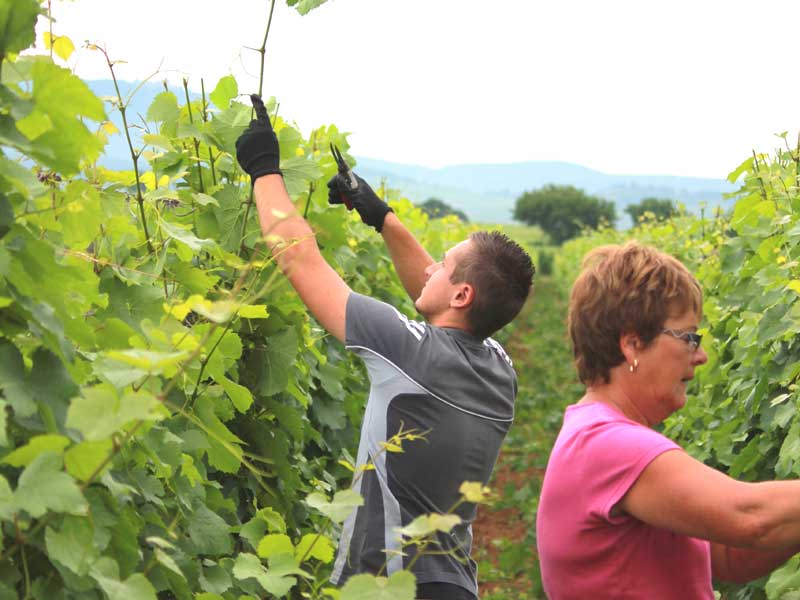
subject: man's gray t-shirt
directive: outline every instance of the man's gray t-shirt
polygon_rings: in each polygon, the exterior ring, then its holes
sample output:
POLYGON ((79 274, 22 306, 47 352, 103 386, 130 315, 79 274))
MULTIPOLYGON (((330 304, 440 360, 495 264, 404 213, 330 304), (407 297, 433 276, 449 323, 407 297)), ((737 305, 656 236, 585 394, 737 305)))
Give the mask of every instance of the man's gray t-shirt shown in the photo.
MULTIPOLYGON (((375 468, 361 472, 352 487, 364 497, 365 503, 352 513, 345 522, 331 581, 340 585, 355 573, 391 574, 406 567, 415 556, 416 547, 402 548, 397 528, 404 527, 420 515, 447 512, 462 498, 459 489, 464 480, 487 483, 513 416, 517 385, 512 363, 497 341, 480 339, 460 329, 441 328, 409 320, 389 304, 351 292, 346 308, 346 347, 359 355, 367 365, 371 387, 363 422, 356 466, 372 463, 375 468), (404 441, 403 452, 386 452, 383 444, 400 430, 425 432, 425 440, 404 441)), ((438 582, 459 585, 477 595, 477 569, 470 556, 476 505, 465 502, 456 511, 463 521, 448 534, 438 534, 438 547, 434 544, 411 567, 418 583, 438 582)))

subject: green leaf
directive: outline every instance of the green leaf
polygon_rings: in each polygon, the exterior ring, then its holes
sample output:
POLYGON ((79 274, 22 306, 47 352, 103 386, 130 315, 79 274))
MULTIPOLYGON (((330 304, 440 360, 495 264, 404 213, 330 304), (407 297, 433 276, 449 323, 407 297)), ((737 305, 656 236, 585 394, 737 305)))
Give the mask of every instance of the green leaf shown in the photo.
POLYGON ((154 553, 157 561, 163 566, 180 577, 185 580, 185 576, 173 558, 159 548, 156 548, 154 553))
POLYGON ((299 561, 305 557, 305 559, 314 558, 326 564, 330 563, 334 557, 334 546, 331 540, 326 536, 319 534, 305 534, 297 546, 295 552, 295 560, 299 561))
POLYGON ((322 171, 317 163, 305 157, 291 157, 281 161, 280 165, 285 185, 290 197, 295 198, 308 192, 309 184, 322 177, 322 171))
POLYGON ((7 403, 5 400, 0 400, 0 447, 6 446, 8 445, 7 426, 7 409, 6 411, 7 403))
POLYGON ((779 568, 772 572, 765 587, 768 598, 786 598, 785 594, 790 591, 800 589, 800 557, 795 556, 779 568))
POLYGON ((283 554, 294 555, 295 549, 290 538, 284 534, 269 534, 262 538, 258 545, 257 553, 260 558, 269 558, 278 554, 283 554))
POLYGON ((341 490, 335 493, 331 502, 322 494, 318 492, 314 492, 308 495, 305 501, 309 506, 318 510, 333 521, 339 523, 344 521, 356 507, 362 506, 364 502, 363 498, 353 490, 350 489, 346 490, 341 490))
POLYGON ((40 12, 39 3, 35 0, 0 0, 0 61, 10 53, 18 53, 32 45, 35 40, 35 25, 40 12))
POLYGON ((252 394, 247 388, 236 383, 224 377, 219 382, 239 412, 245 412, 249 409, 253 402, 253 398, 252 394))
POLYGON ((36 413, 37 408, 31 393, 25 382, 25 368, 22 357, 18 350, 6 340, 0 340, 0 389, 17 417, 28 417, 36 413))
POLYGON ((280 333, 269 337, 266 342, 266 348, 258 348, 250 353, 248 360, 248 372, 255 375, 256 379, 251 386, 246 382, 251 389, 260 391, 263 395, 270 396, 282 391, 287 387, 292 367, 297 353, 298 339, 294 328, 289 328, 280 333))
POLYGON ((341 590, 339 600, 414 600, 416 596, 416 581, 414 575, 408 571, 398 571, 388 578, 384 577, 377 577, 370 574, 362 574, 351 577, 341 590))
POLYGON ((0 520, 9 520, 12 518, 15 508, 13 501, 13 493, 6 479, 0 474, 0 520))
POLYGON ((297 582, 295 575, 308 576, 305 572, 297 566, 291 556, 283 555, 278 555, 270 563, 269 571, 262 565, 260 560, 257 556, 247 553, 243 553, 238 555, 233 568, 233 574, 237 579, 242 580, 253 578, 269 593, 279 597, 285 596, 297 582))
POLYGON ((43 453, 50 453, 61 454, 66 447, 70 444, 70 440, 64 436, 55 434, 43 434, 31 438, 27 444, 18 448, 3 458, 2 463, 16 467, 27 466, 35 459, 43 453))
MULTIPOLYGON (((78 444, 69 449, 64 455, 64 459, 65 467, 68 473, 80 481, 89 481, 96 472, 99 467, 111 456, 113 448, 113 442, 109 439, 94 441, 85 441, 78 444)), ((98 477, 111 466, 110 461, 102 471, 94 476, 98 477)))
POLYGON ((177 98, 172 92, 165 91, 157 95, 151 103, 147 111, 146 118, 149 121, 164 122, 173 122, 178 120, 180 113, 177 98))
POLYGON ((173 371, 175 367, 189 356, 189 352, 162 352, 138 349, 132 349, 123 351, 110 351, 105 354, 108 358, 131 366, 143 371, 154 375, 164 373, 168 374, 173 371))
POLYGON ((123 582, 119 577, 119 569, 116 562, 112 559, 107 557, 102 557, 96 561, 90 570, 90 574, 98 583, 110 600, 157 600, 156 590, 144 575, 137 573, 132 575, 123 582))
POLYGON ((81 432, 86 440, 98 441, 104 440, 130 423, 136 420, 157 420, 163 417, 160 402, 149 393, 141 390, 137 392, 128 391, 120 398, 116 390, 112 385, 103 383, 83 390, 82 396, 73 399, 67 414, 66 426, 81 432))
POLYGON ((219 108, 222 110, 228 109, 231 101, 233 99, 238 95, 238 85, 234 77, 229 75, 221 78, 214 89, 209 96, 210 100, 219 108))
POLYGON ((259 543, 266 531, 284 533, 286 532, 286 525, 282 516, 271 508, 266 508, 258 511, 252 519, 242 526, 239 532, 240 536, 247 540, 254 550, 257 548, 259 543))
POLYGON ((72 477, 62 471, 62 460, 59 455, 51 453, 45 453, 40 455, 25 469, 20 477, 18 486, 14 493, 14 505, 19 510, 24 510, 34 518, 38 518, 44 515, 48 510, 72 514, 85 514, 87 505, 78 487, 72 477))
POLYGON ((201 251, 205 248, 212 248, 216 246, 216 242, 208 239, 198 239, 190 230, 179 225, 162 219, 159 224, 163 233, 187 247, 190 251, 188 258, 190 260, 193 254, 201 251))
POLYGON ((294 7, 300 15, 305 15, 312 10, 320 6, 326 2, 326 0, 288 0, 287 4, 294 7))
POLYGON ((14 222, 14 213, 10 203, 5 194, 0 193, 0 240, 7 234, 14 222))
POLYGON ((187 532, 198 554, 213 555, 221 555, 228 554, 233 550, 232 540, 229 533, 230 527, 219 515, 202 505, 191 516, 188 523, 187 532))
POLYGON ((212 399, 206 396, 197 399, 195 412, 209 432, 208 438, 209 446, 207 452, 210 464, 226 473, 234 473, 238 470, 241 463, 242 453, 240 445, 244 442, 231 432, 216 415, 212 399))
POLYGON ((81 517, 67 516, 63 521, 59 530, 57 531, 50 527, 46 528, 45 539, 49 559, 57 561, 77 575, 82 576, 88 574, 90 566, 99 554, 94 542, 94 528, 90 519, 81 517))

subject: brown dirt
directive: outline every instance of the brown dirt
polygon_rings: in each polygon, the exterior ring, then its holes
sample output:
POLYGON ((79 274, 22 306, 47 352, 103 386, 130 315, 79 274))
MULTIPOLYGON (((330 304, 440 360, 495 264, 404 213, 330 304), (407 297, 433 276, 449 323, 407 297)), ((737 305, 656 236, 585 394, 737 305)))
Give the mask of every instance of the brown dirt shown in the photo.
MULTIPOLYGON (((531 589, 531 583, 527 574, 523 572, 519 577, 509 573, 509 578, 502 577, 502 569, 499 563, 500 543, 504 540, 511 544, 516 545, 524 543, 527 525, 517 507, 507 507, 481 506, 473 526, 475 556, 480 560, 488 561, 494 568, 492 573, 481 572, 479 582, 482 596, 505 590, 512 590, 517 595, 531 589)), ((529 484, 532 478, 542 479, 544 470, 533 466, 524 470, 516 470, 512 468, 512 462, 501 455, 491 485, 494 492, 501 497, 505 489, 518 489, 529 484)), ((536 548, 529 548, 533 560, 537 559, 536 548)))

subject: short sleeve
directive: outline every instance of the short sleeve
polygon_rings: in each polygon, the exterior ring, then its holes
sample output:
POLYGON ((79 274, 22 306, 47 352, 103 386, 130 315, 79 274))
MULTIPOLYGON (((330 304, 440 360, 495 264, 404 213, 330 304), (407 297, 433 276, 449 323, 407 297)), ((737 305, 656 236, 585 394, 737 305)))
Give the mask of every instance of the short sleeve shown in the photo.
POLYGON ((625 516, 611 516, 611 510, 624 496, 649 464, 657 457, 667 451, 682 450, 678 445, 656 431, 636 423, 621 421, 597 423, 586 435, 584 451, 590 458, 585 465, 585 480, 591 500, 590 513, 601 520, 611 523, 618 523, 630 518, 625 516))
POLYGON ((402 364, 420 348, 427 334, 427 327, 425 323, 411 320, 389 304, 357 293, 351 293, 348 299, 346 310, 346 327, 345 344, 348 349, 359 351, 366 350, 371 351, 398 365, 402 364))

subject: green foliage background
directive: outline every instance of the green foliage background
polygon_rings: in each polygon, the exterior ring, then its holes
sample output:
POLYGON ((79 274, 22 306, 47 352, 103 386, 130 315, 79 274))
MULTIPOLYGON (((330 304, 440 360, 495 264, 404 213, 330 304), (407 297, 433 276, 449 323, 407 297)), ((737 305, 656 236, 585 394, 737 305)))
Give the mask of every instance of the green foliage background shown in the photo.
MULTIPOLYGON (((125 109, 129 98, 101 101, 81 80, 46 56, 19 56, 34 40, 34 24, 40 9, 36 0, 1 0, 0 45, 4 58, 0 88, 0 579, 0 598, 104 598, 115 599, 285 597, 325 597, 339 593, 325 587, 333 552, 333 526, 356 500, 336 491, 354 476, 347 448, 353 448, 367 392, 365 370, 313 321, 264 251, 249 182, 236 163, 233 143, 251 118, 251 108, 238 101, 240 89, 232 77, 222 78, 207 98, 187 103, 169 89, 156 97, 145 116, 144 130, 116 132, 107 115, 125 109), (131 171, 110 171, 97 164, 109 135, 131 135, 131 171)), ((317 232, 324 256, 355 289, 413 311, 378 237, 342 208, 328 208, 326 182, 336 171, 328 143, 347 149, 347 141, 332 124, 305 135, 284 118, 275 119, 288 191, 317 232)), ((467 234, 455 218, 432 222, 406 199, 391 198, 395 210, 435 255, 467 234)), ((414 598, 414 577, 402 572, 393 578, 354 578, 340 598, 414 598)), ((306 11, 322 2, 289 2, 306 11)))

